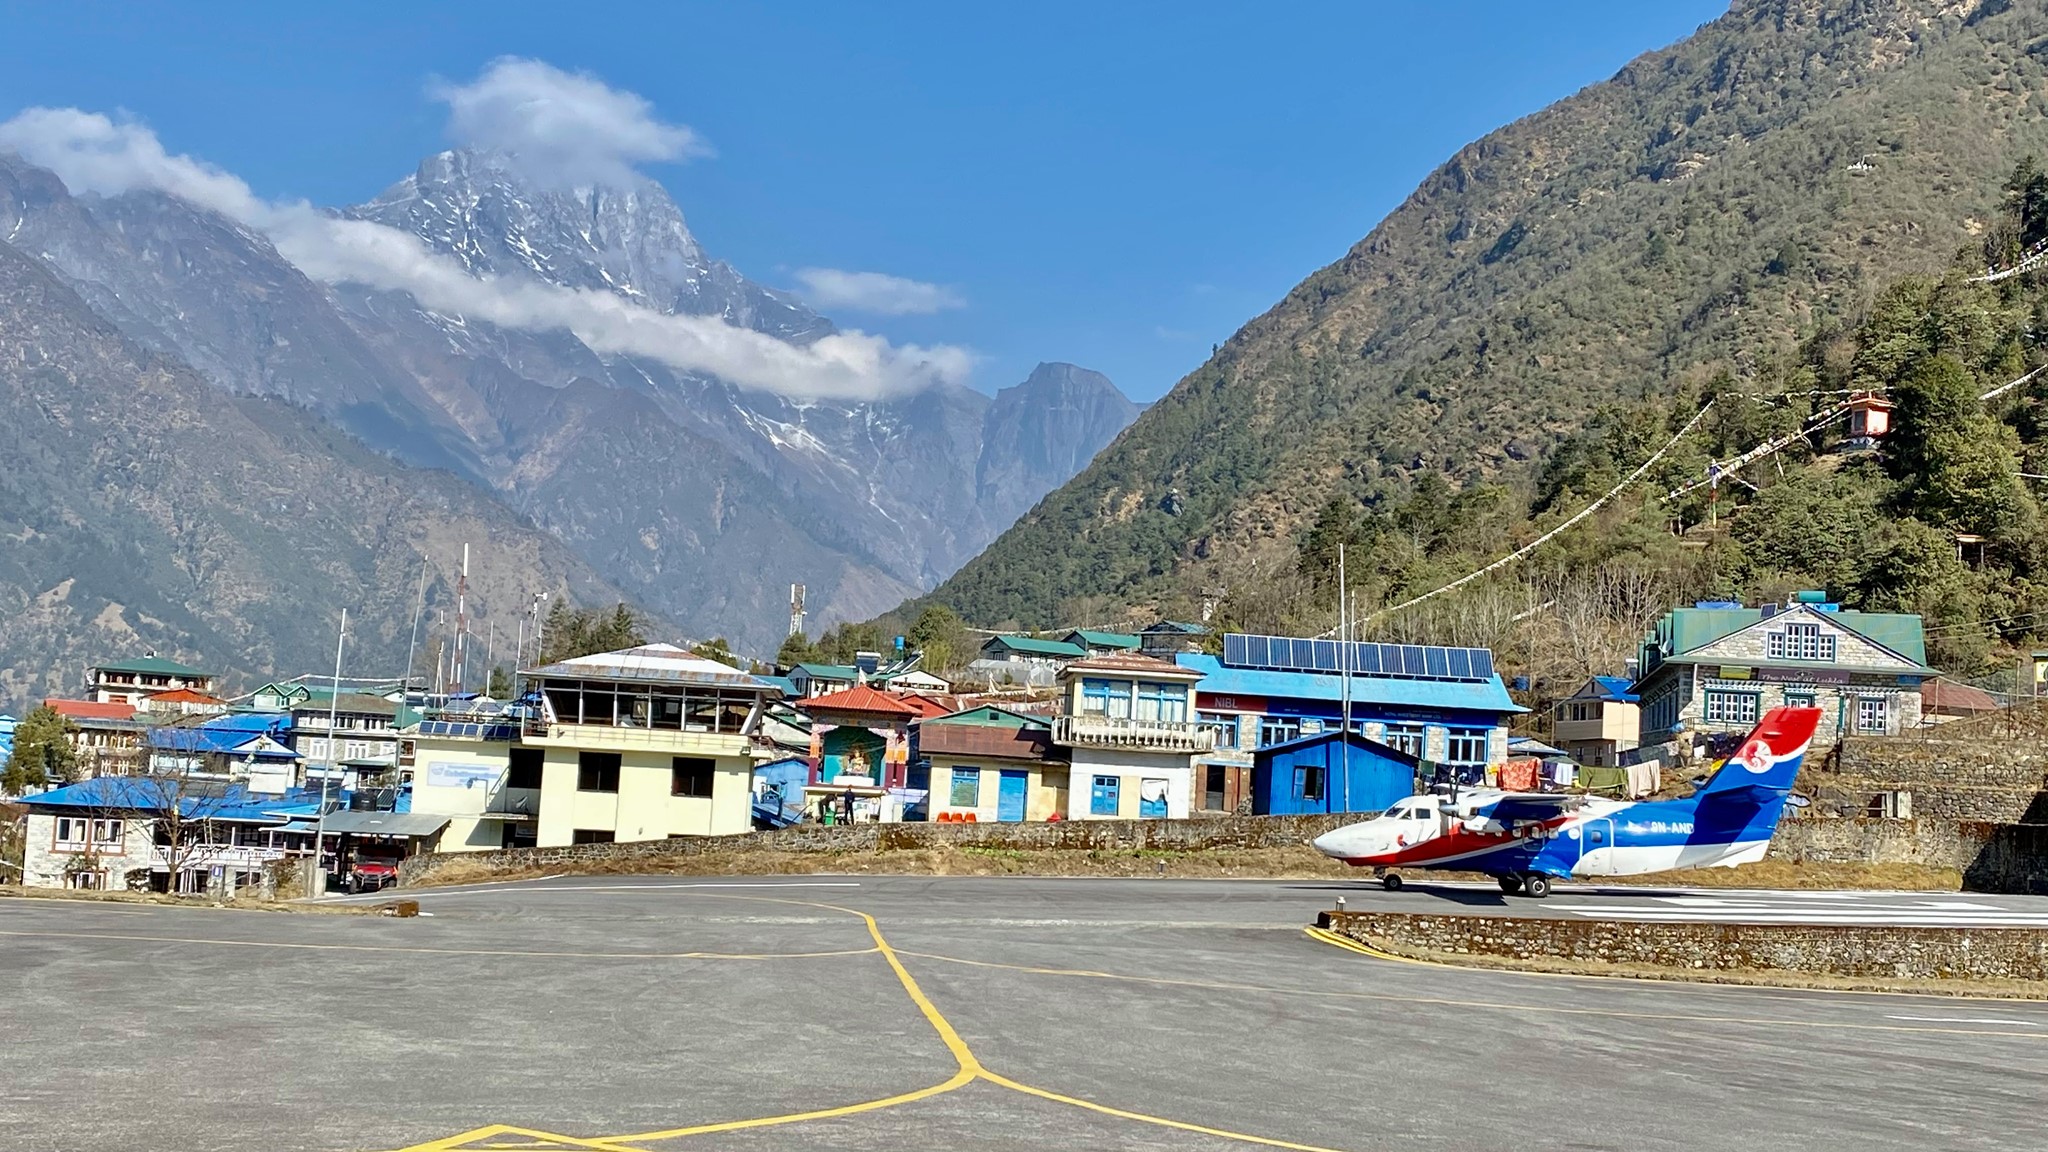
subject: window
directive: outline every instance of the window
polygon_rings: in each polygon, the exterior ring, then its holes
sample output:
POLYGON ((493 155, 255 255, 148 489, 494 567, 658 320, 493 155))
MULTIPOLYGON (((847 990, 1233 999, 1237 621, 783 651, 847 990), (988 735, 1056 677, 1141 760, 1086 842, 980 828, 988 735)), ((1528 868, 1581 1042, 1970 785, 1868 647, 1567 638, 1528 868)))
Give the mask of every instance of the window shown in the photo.
POLYGON ((572 845, 613 843, 615 839, 615 833, 611 830, 585 829, 573 829, 572 834, 572 845))
POLYGON ((1185 688, 1175 684, 1142 682, 1137 685, 1136 718, 1143 720, 1155 720, 1165 722, 1186 722, 1187 694, 1185 688))
POLYGON ((713 793, 716 763, 713 759, 696 757, 673 757, 672 762, 671 795, 686 797, 711 797, 713 793))
POLYGON ((1709 690, 1704 693, 1704 719, 1711 723, 1754 724, 1758 715, 1758 695, 1753 692, 1738 692, 1709 690))
POLYGON ((1325 782, 1325 769, 1319 765, 1302 765, 1295 768, 1295 794, 1297 798, 1305 800, 1319 800, 1323 798, 1325 782))
POLYGON ((605 792, 616 793, 619 788, 621 757, 619 753, 583 751, 579 754, 578 790, 588 792, 605 792))
POLYGON ((949 806, 954 808, 971 809, 979 807, 980 769, 975 767, 957 766, 951 769, 949 806))
POLYGON ((1426 730, 1421 725, 1405 725, 1387 724, 1382 742, 1386 745, 1417 757, 1424 756, 1426 730))
POLYGON ((94 844, 105 846, 118 846, 122 843, 124 835, 124 821, 120 819, 96 819, 91 822, 91 837, 94 844))
POLYGON ((1784 695, 1784 707, 1812 708, 1816 706, 1816 691, 1810 690, 1787 690, 1784 695))
POLYGON ((1119 811, 1119 777, 1098 775, 1092 778, 1090 813, 1096 816, 1117 816, 1119 811))
POLYGON ((1083 679, 1083 711, 1101 714, 1114 718, 1130 718, 1132 714, 1132 695, 1134 686, 1131 682, 1096 679, 1083 679))
POLYGON ((1239 717, 1235 714, 1198 712, 1198 720, 1200 724, 1216 733, 1215 746, 1219 749, 1236 749, 1239 745, 1239 717))
POLYGON ((537 748, 512 748, 510 752, 510 763, 507 782, 507 788, 536 789, 542 788, 542 772, 544 761, 544 751, 537 748))
POLYGON ((1301 734, 1301 723, 1297 718, 1265 717, 1260 720, 1259 735, 1259 747, 1266 747, 1287 742, 1298 738, 1301 734))
POLYGON ((1817 623, 1791 623, 1781 632, 1767 633, 1767 651, 1769 658, 1824 662, 1833 662, 1836 658, 1836 637, 1823 632, 1817 623))
POLYGON ((81 817, 58 817, 55 822, 55 844, 58 849, 82 850, 88 845, 89 821, 81 817))
POLYGON ((1447 735, 1446 762, 1452 764, 1486 764, 1488 757, 1488 731, 1484 729, 1449 729, 1447 735))
POLYGON ((1884 733, 1888 731, 1889 698, 1879 696, 1870 696, 1857 698, 1855 730, 1860 733, 1884 733))

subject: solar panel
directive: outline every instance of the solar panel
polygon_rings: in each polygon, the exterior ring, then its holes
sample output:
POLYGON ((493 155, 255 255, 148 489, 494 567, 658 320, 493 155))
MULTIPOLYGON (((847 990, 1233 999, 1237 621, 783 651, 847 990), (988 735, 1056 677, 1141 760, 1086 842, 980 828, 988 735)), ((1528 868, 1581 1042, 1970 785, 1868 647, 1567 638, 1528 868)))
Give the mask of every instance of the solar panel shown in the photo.
POLYGON ((1265 636, 1246 636, 1246 662, 1256 666, 1267 666, 1270 662, 1270 638, 1265 636))
POLYGON ((1494 673, 1492 656, 1491 652, 1485 649, 1472 649, 1472 671, 1475 679, 1490 679, 1494 673))
POLYGON ((1428 675, 1434 678, 1446 678, 1449 674, 1449 659, 1447 650, 1440 647, 1429 647, 1424 649, 1425 661, 1428 675))
POLYGON ((1467 679, 1471 677, 1471 650, 1462 648, 1445 649, 1447 655, 1449 676, 1458 679, 1467 679))
POLYGON ((1223 658, 1226 665, 1243 666, 1248 663, 1247 649, 1252 638, 1242 634, 1225 634, 1224 639, 1224 647, 1223 658))
POLYGON ((1374 675, 1380 671, 1377 644, 1353 642, 1351 646, 1353 671, 1374 675))
POLYGON ((1426 665, 1422 650, 1419 646, 1401 645, 1403 670, 1407 675, 1420 677, 1426 675, 1426 665))
POLYGON ((1315 669, 1314 650, 1314 641, 1310 639, 1293 639, 1291 643, 1291 667, 1298 670, 1311 670, 1315 669))
POLYGON ((1338 645, 1335 641, 1317 640, 1312 643, 1315 670, 1336 673, 1342 670, 1339 659, 1338 645))

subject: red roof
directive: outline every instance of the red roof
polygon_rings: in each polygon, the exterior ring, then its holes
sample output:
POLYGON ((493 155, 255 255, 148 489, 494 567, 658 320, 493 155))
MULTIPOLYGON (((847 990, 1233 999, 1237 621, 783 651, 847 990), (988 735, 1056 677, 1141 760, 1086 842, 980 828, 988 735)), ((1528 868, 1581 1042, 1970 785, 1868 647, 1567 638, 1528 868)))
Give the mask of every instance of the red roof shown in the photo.
POLYGON ((222 699, 208 694, 185 688, 152 694, 147 697, 147 701, 174 704, 194 704, 217 705, 226 703, 222 699))
POLYGON ((44 704, 62 715, 76 719, 117 720, 132 720, 137 712, 133 705, 122 703, 111 703, 53 698, 46 698, 44 704))
POLYGON ((920 709, 862 683, 841 691, 800 701, 800 707, 806 711, 826 711, 853 712, 898 717, 906 719, 919 718, 925 713, 920 709))
POLYGON ((1995 697, 1981 689, 1957 682, 1938 679, 1924 682, 1919 690, 1923 700, 1923 711, 1930 714, 1949 715, 1964 715, 1998 710, 2000 706, 1995 697))

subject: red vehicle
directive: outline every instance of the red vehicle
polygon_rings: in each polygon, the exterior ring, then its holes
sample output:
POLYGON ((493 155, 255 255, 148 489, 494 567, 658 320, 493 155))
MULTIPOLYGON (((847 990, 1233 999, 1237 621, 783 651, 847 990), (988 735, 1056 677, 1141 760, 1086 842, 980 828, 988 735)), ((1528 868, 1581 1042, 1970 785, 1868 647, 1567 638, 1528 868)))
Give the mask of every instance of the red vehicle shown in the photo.
POLYGON ((398 867, 395 862, 375 859, 357 860, 349 870, 344 881, 348 890, 353 893, 376 891, 395 885, 398 880, 398 867))

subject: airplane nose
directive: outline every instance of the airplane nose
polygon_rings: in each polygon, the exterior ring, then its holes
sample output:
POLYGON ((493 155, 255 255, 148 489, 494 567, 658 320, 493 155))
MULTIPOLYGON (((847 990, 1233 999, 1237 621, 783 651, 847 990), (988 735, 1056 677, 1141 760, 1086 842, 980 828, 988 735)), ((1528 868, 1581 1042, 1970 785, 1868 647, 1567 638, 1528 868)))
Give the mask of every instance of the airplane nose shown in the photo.
POLYGON ((1346 849, 1350 838, 1342 834, 1341 829, 1323 834, 1313 839, 1311 843, 1313 848, 1325 856, 1341 859, 1349 854, 1346 849))

